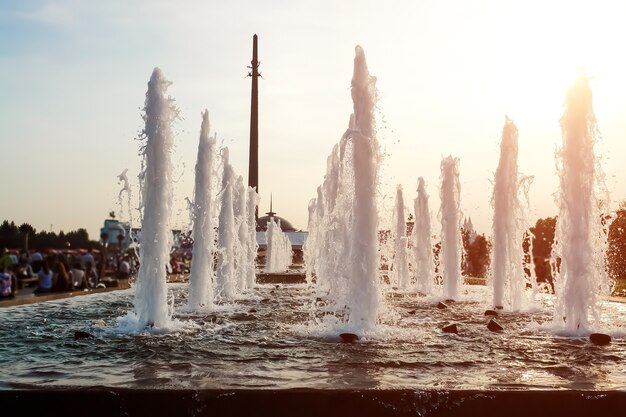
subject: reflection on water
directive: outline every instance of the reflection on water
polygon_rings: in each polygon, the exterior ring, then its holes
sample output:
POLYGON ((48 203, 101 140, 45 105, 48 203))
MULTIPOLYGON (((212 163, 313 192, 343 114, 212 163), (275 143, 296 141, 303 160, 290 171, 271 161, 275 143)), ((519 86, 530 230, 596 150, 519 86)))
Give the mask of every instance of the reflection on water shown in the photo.
MULTIPOLYGON (((464 301, 454 303, 447 309, 436 309, 436 299, 420 297, 413 293, 387 292, 386 299, 388 308, 377 329, 355 344, 339 344, 338 331, 330 326, 312 324, 312 317, 323 317, 322 312, 309 312, 311 293, 305 285, 278 286, 266 285, 254 289, 244 299, 209 314, 178 313, 176 327, 169 332, 157 334, 129 329, 122 320, 132 308, 133 290, 101 294, 0 310, 0 387, 69 386, 102 386, 144 388, 339 388, 354 389, 389 388, 496 389, 626 389, 626 328, 623 321, 626 305, 613 302, 606 307, 607 321, 616 325, 606 330, 614 337, 611 345, 601 347, 590 344, 586 339, 557 336, 549 329, 552 310, 549 299, 544 300, 546 306, 527 313, 505 313, 497 318, 505 330, 499 334, 486 330, 487 319, 483 314, 490 298, 485 287, 463 286, 464 301), (443 334, 440 329, 449 323, 457 323, 460 334, 443 334), (74 330, 87 330, 96 338, 74 340, 74 330), (106 321, 105 327, 91 324, 99 319, 106 321)), ((186 286, 171 285, 178 306, 185 306, 186 286)))

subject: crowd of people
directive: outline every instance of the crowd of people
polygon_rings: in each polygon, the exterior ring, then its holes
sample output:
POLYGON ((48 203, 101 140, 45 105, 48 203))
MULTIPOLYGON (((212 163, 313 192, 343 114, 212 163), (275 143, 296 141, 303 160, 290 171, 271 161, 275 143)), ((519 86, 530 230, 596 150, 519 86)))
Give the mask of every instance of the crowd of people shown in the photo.
MULTIPOLYGON (((37 284, 34 293, 38 294, 59 291, 85 290, 89 288, 97 288, 106 286, 100 280, 99 271, 104 271, 101 261, 100 256, 94 256, 93 250, 88 250, 84 254, 76 253, 49 253, 44 255, 38 251, 30 252, 23 250, 18 254, 10 253, 4 248, 0 248, 0 298, 14 297, 18 288, 24 287, 35 280, 37 284)), ((117 278, 129 278, 132 272, 131 260, 128 255, 123 255, 118 259, 114 258, 109 261, 115 267, 114 271, 117 278)))

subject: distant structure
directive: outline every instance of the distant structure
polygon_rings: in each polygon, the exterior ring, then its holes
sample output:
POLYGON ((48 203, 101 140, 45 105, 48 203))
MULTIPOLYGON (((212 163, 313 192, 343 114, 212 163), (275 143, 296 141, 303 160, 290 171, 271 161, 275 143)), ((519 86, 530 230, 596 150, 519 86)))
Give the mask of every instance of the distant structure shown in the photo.
POLYGON ((289 221, 281 217, 277 216, 273 209, 272 197, 270 197, 270 211, 266 213, 266 216, 261 217, 257 219, 257 231, 263 231, 267 230, 267 225, 271 218, 275 223, 279 223, 282 231, 285 232, 296 232, 297 230, 289 221))
MULTIPOLYGON (((248 76, 252 78, 251 99, 250 132, 249 166, 249 177, 248 186, 256 188, 257 193, 259 193, 258 172, 258 78, 260 74, 258 70, 259 64, 257 52, 257 35, 254 33, 253 40, 253 54, 250 69, 248 76)), ((258 206, 255 213, 255 217, 258 222, 258 206)))
MULTIPOLYGON (((256 188, 257 193, 259 193, 258 162, 258 85, 258 79, 261 75, 258 69, 260 64, 258 60, 258 38, 256 34, 253 37, 253 51, 251 64, 248 68, 250 69, 248 76, 252 78, 251 99, 250 134, 249 163, 249 177, 248 186, 256 188)), ((267 230, 267 223, 271 217, 276 222, 280 221, 281 228, 283 232, 295 232, 297 229, 286 219, 276 216, 272 209, 272 199, 270 196, 270 209, 266 216, 259 217, 258 212, 258 205, 256 209, 255 215, 257 226, 257 231, 263 231, 267 230)))
POLYGON ((464 224, 463 222, 462 230, 468 233, 469 235, 469 239, 470 243, 474 241, 475 240, 477 236, 477 232, 475 230, 472 222, 471 217, 464 219, 464 224))
POLYGON ((131 228, 129 222, 124 222, 113 219, 105 219, 103 227, 100 230, 100 237, 103 243, 109 245, 121 245, 122 250, 126 250, 131 242, 131 228))

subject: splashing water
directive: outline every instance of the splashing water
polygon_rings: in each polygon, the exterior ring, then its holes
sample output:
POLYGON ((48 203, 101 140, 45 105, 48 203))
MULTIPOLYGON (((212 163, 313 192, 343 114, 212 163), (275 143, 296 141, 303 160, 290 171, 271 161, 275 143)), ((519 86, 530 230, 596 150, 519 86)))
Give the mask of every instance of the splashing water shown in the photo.
POLYGON ((173 99, 166 95, 170 82, 166 80, 159 68, 155 68, 148 84, 145 103, 145 128, 142 135, 145 143, 142 149, 143 153, 142 172, 140 176, 142 180, 141 198, 143 216, 140 252, 141 263, 137 279, 134 305, 139 325, 152 326, 158 328, 166 326, 171 315, 167 307, 166 266, 169 262, 169 255, 172 244, 172 235, 170 223, 172 200, 172 175, 171 152, 173 144, 173 137, 171 126, 178 113, 173 99))
POLYGON ((397 185, 395 204, 393 214, 393 223, 394 227, 392 235, 394 248, 393 251, 394 253, 392 265, 392 280, 398 287, 406 289, 410 286, 411 282, 408 267, 408 247, 407 230, 405 218, 405 208, 403 194, 401 185, 397 185))
POLYGON ((594 146, 598 134, 595 117, 592 106, 592 95, 587 76, 581 75, 568 91, 561 123, 563 146, 557 156, 557 164, 560 180, 560 187, 557 202, 560 209, 557 221, 552 263, 555 279, 555 290, 557 297, 555 312, 555 321, 564 325, 567 330, 576 333, 587 333, 592 323, 599 324, 601 312, 601 301, 610 293, 610 282, 605 265, 605 256, 610 218, 602 213, 609 207, 609 197, 604 184, 604 177, 601 167, 595 157, 594 146))
POLYGON ((266 261, 264 269, 266 273, 270 273, 285 272, 291 263, 292 259, 292 247, 288 236, 282 232, 280 225, 280 220, 276 221, 271 216, 267 224, 266 236, 267 248, 266 261))
POLYGON ((318 198, 314 198, 309 201, 308 208, 308 218, 307 229, 309 232, 308 236, 303 246, 303 253, 305 264, 305 271, 306 279, 309 284, 313 283, 314 273, 316 268, 315 264, 318 257, 319 243, 318 245, 319 235, 319 230, 318 225, 321 220, 321 216, 318 216, 318 202, 322 202, 320 210, 323 210, 323 202, 321 192, 321 186, 317 187, 318 198))
MULTIPOLYGON (((339 293, 337 286, 343 283, 346 275, 345 271, 346 265, 344 261, 348 255, 348 241, 347 226, 350 214, 351 197, 346 194, 350 186, 346 171, 352 172, 348 167, 343 168, 345 152, 340 152, 340 146, 336 144, 327 159, 327 169, 323 185, 317 189, 317 196, 315 208, 313 240, 307 246, 307 258, 312 260, 311 275, 315 274, 317 287, 320 293, 329 292, 339 293)), ((345 142, 342 137, 342 150, 345 142)))
POLYGON ((235 221, 233 203, 233 189, 236 181, 234 169, 229 161, 229 149, 226 147, 222 149, 223 169, 221 196, 221 207, 219 215, 218 241, 217 258, 216 289, 216 297, 224 301, 234 300, 236 289, 235 264, 234 258, 235 256, 235 236, 237 236, 235 229, 235 221))
POLYGON ((334 312, 341 323, 346 324, 353 331, 365 331, 376 326, 381 302, 378 272, 379 267, 378 248, 378 215, 376 205, 376 195, 378 180, 379 147, 376 139, 373 112, 376 99, 375 83, 376 79, 369 74, 363 50, 359 45, 355 49, 354 71, 351 90, 354 112, 350 119, 349 127, 328 158, 327 171, 321 191, 316 200, 316 207, 312 208, 313 218, 310 222, 318 228, 313 233, 314 241, 306 246, 306 257, 313 260, 313 270, 309 272, 316 277, 318 294, 326 298, 329 310, 334 312))
POLYGON ((444 295, 448 299, 458 299, 461 279, 461 268, 460 201, 459 159, 448 156, 441 161, 441 189, 440 193, 441 201, 440 215, 441 221, 441 243, 440 266, 442 270, 444 295))
POLYGON ((118 180, 118 183, 123 183, 123 186, 118 195, 118 204, 120 208, 120 213, 124 212, 123 204, 123 200, 122 196, 126 193, 128 221, 132 224, 132 220, 131 201, 132 197, 131 193, 131 189, 127 175, 128 169, 124 169, 122 173, 117 176, 118 180))
POLYGON ((412 236, 414 247, 415 273, 418 290, 425 294, 432 294, 433 289, 434 267, 432 236, 430 212, 428 202, 429 198, 425 188, 425 180, 419 176, 418 181, 417 197, 414 201, 414 209, 415 221, 412 236))
POLYGON ((213 307, 213 262, 215 251, 215 234, 214 230, 216 225, 214 220, 215 204, 213 197, 213 178, 215 174, 216 146, 216 139, 209 136, 209 120, 208 113, 206 109, 202 115, 202 120, 195 173, 195 179, 194 200, 192 204, 193 232, 194 242, 192 256, 191 273, 189 281, 189 292, 188 307, 194 310, 213 307))
POLYGON ((245 240, 246 263, 244 269, 244 276, 245 288, 252 289, 256 284, 256 280, 255 263, 258 250, 258 244, 256 238, 256 221, 255 214, 260 200, 255 188, 251 187, 247 187, 246 208, 246 212, 247 240, 245 240))
POLYGON ((532 177, 523 177, 518 174, 517 160, 518 154, 518 130, 513 121, 507 117, 503 129, 501 144, 500 162, 496 170, 492 203, 494 208, 493 227, 493 246, 491 280, 493 287, 493 300, 494 306, 502 307, 506 303, 514 311, 518 311, 524 307, 525 302, 524 297, 526 286, 528 280, 524 271, 523 260, 524 256, 522 244, 523 234, 527 229, 526 214, 519 198, 520 193, 527 195, 529 185, 532 181, 532 177))
POLYGON ((247 282, 245 278, 247 259, 247 247, 248 232, 246 220, 246 189, 243 182, 243 178, 240 174, 236 180, 234 188, 234 195, 233 206, 235 225, 236 238, 234 241, 234 254, 235 276, 235 283, 238 290, 241 291, 245 290, 247 282))

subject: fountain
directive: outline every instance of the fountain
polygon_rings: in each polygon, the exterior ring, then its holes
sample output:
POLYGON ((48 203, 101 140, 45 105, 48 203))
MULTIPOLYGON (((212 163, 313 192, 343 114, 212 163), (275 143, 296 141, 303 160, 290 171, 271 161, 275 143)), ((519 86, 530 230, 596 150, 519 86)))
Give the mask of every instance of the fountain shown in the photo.
POLYGON ((285 272, 291 263, 292 253, 292 247, 288 237, 285 233, 282 232, 280 225, 280 220, 276 221, 271 216, 270 219, 267 223, 266 237, 267 249, 264 271, 267 273, 272 273, 285 272))
POLYGON ((592 324, 599 325, 601 317, 601 305, 610 293, 610 284, 605 264, 605 257, 610 217, 604 212, 609 206, 609 197, 604 184, 604 176, 595 156, 594 149, 597 133, 596 121, 592 106, 592 96, 587 77, 582 74, 567 93, 565 109, 561 122, 563 145, 557 162, 560 176, 560 188, 557 202, 560 208, 556 228, 552 262, 555 279, 555 291, 557 298, 555 313, 555 321, 562 324, 566 330, 574 334, 582 334, 589 333, 592 324))
MULTIPOLYGON (((335 313, 351 332, 363 332, 372 329, 377 323, 380 304, 378 245, 378 218, 376 202, 379 151, 375 133, 373 112, 376 98, 375 84, 376 79, 369 74, 363 50, 357 45, 351 91, 354 111, 350 119, 349 128, 342 137, 339 146, 335 146, 328 160, 323 197, 318 195, 317 201, 327 201, 331 222, 317 225, 316 235, 322 248, 326 245, 335 253, 324 259, 324 250, 317 251, 318 255, 307 256, 315 259, 316 274, 320 287, 327 290, 328 303, 333 305, 335 313)), ((318 249, 307 246, 309 253, 318 249)), ((323 215, 318 212, 317 219, 322 219, 323 215)))
MULTIPOLYGON (((317 188, 317 198, 311 201, 309 221, 309 237, 305 243, 304 252, 306 263, 307 278, 310 283, 315 278, 316 287, 323 293, 341 293, 333 290, 340 282, 345 264, 341 260, 346 258, 348 246, 346 222, 350 220, 346 217, 350 212, 346 212, 351 201, 346 194, 342 193, 338 202, 339 191, 349 189, 349 178, 342 174, 343 160, 339 159, 346 153, 342 151, 340 157, 339 145, 335 145, 327 160, 327 169, 323 184, 317 188)), ((346 142, 342 139, 342 150, 346 142)))
POLYGON ((247 279, 246 279, 248 259, 247 258, 248 252, 246 247, 246 243, 248 239, 247 218, 246 211, 246 188, 244 185, 243 178, 240 174, 236 179, 233 191, 233 211, 235 224, 234 229, 235 234, 233 260, 234 258, 234 278, 236 289, 240 292, 247 290, 247 279))
POLYGON ((141 201, 143 217, 142 222, 142 243, 140 247, 141 264, 137 278, 135 294, 135 311, 139 326, 166 327, 170 317, 167 301, 166 266, 169 262, 170 249, 172 245, 172 234, 170 224, 172 197, 171 165, 170 154, 173 143, 171 124, 177 115, 177 111, 172 99, 166 96, 170 82, 166 80, 159 68, 155 68, 148 84, 145 103, 145 127, 143 134, 146 143, 143 147, 144 167, 142 174, 141 201))
POLYGON ((235 221, 233 203, 233 189, 236 181, 234 169, 229 162, 229 151, 227 147, 222 150, 223 176, 222 174, 221 205, 219 216, 219 224, 217 244, 217 267, 215 285, 216 297, 220 300, 232 300, 235 296, 236 287, 235 272, 235 236, 237 236, 235 229, 235 221))
POLYGON ((401 185, 397 185, 396 194, 396 198, 393 215, 393 223, 394 227, 392 235, 394 249, 394 253, 392 265, 392 282, 400 287, 406 289, 411 285, 408 267, 408 246, 407 231, 405 219, 405 209, 402 189, 401 185))
MULTIPOLYGON (((248 268, 246 294, 235 294, 242 281, 233 279, 233 269, 242 259, 233 259, 236 243, 244 240, 242 188, 224 149, 215 286, 219 309, 190 311, 183 306, 201 306, 189 285, 164 283, 170 236, 167 216, 171 202, 170 123, 177 113, 166 93, 167 82, 157 68, 152 76, 146 100, 145 163, 143 174, 142 268, 135 288, 0 310, 0 401, 4 415, 116 416, 231 415, 264 415, 341 416, 350 415, 413 416, 586 415, 620 411, 626 402, 626 375, 622 365, 626 352, 625 303, 606 303, 602 315, 614 340, 610 346, 598 346, 581 337, 564 337, 549 327, 554 315, 552 294, 538 294, 534 311, 502 312, 498 318, 504 330, 490 333, 482 312, 493 304, 487 287, 460 283, 460 218, 458 158, 444 158, 441 164, 442 231, 441 264, 444 296, 458 301, 444 309, 434 308, 432 246, 428 201, 423 178, 419 179, 413 239, 419 291, 385 292, 380 291, 376 198, 378 167, 378 149, 372 116, 375 79, 368 74, 362 49, 357 46, 352 87, 354 110, 348 129, 329 156, 325 179, 310 207, 311 241, 307 242, 308 284, 254 284, 248 268), (340 344, 339 331, 351 331, 359 338, 340 344), (123 315, 134 307, 139 327, 123 315), (94 337, 75 338, 79 331, 94 337), (452 325, 458 333, 446 333, 452 325)), ((580 130, 576 101, 570 101, 563 120, 565 142, 562 163, 564 214, 559 234, 560 276, 557 320, 586 327, 585 315, 595 309, 590 305, 579 314, 578 290, 569 288, 584 275, 570 255, 596 256, 581 250, 597 244, 598 232, 583 243, 567 233, 577 220, 590 220, 579 232, 593 229, 601 211, 594 212, 593 193, 579 184, 590 179, 575 158, 570 160, 570 138, 588 142, 589 125, 580 130), (581 189, 592 203, 570 202, 575 187, 581 189)), ((248 187, 245 215, 248 231, 253 230, 257 193, 248 187)), ((208 138, 208 117, 204 114, 200 138, 208 138)), ((193 203, 202 205, 198 188, 193 203)), ((257 252, 248 235, 249 251, 257 252)), ((597 289, 592 282, 582 286, 597 289)))
POLYGON ((417 197, 414 202, 415 221, 412 233, 415 266, 414 268, 418 290, 425 294, 431 294, 433 290, 434 269, 433 250, 430 212, 428 202, 429 198, 425 188, 425 180, 419 176, 418 181, 417 197))
POLYGON ((124 206, 122 197, 126 192, 127 202, 127 212, 129 223, 133 224, 132 223, 131 201, 132 199, 131 190, 127 174, 128 169, 124 169, 122 173, 117 176, 118 180, 118 183, 123 183, 123 186, 118 195, 118 204, 120 208, 120 214, 124 212, 123 206, 124 206))
POLYGON ((193 207, 193 233, 194 243, 192 255, 191 274, 189 280, 189 308, 193 310, 204 308, 211 308, 213 303, 213 260, 215 252, 215 239, 214 230, 216 226, 214 221, 215 203, 212 195, 215 172, 216 141, 214 137, 209 137, 209 122, 208 113, 206 109, 202 115, 202 121, 195 172, 195 182, 193 207))
POLYGON ((493 297, 493 305, 497 308, 502 308, 506 302, 512 311, 519 311, 524 305, 526 288, 526 284, 530 283, 524 271, 522 241, 523 235, 527 230, 526 218, 523 207, 519 199, 520 192, 526 196, 532 177, 519 177, 517 165, 518 147, 518 130, 513 122, 507 116, 502 135, 500 159, 495 178, 492 202, 494 208, 493 227, 492 275, 493 297), (505 287, 508 291, 505 297, 505 287))
POLYGON ((459 170, 459 159, 448 156, 441 161, 441 188, 440 192, 441 202, 441 206, 439 214, 441 221, 441 242, 440 265, 442 271, 444 298, 455 300, 459 298, 459 289, 461 282, 461 246, 460 223, 460 193, 459 170))

